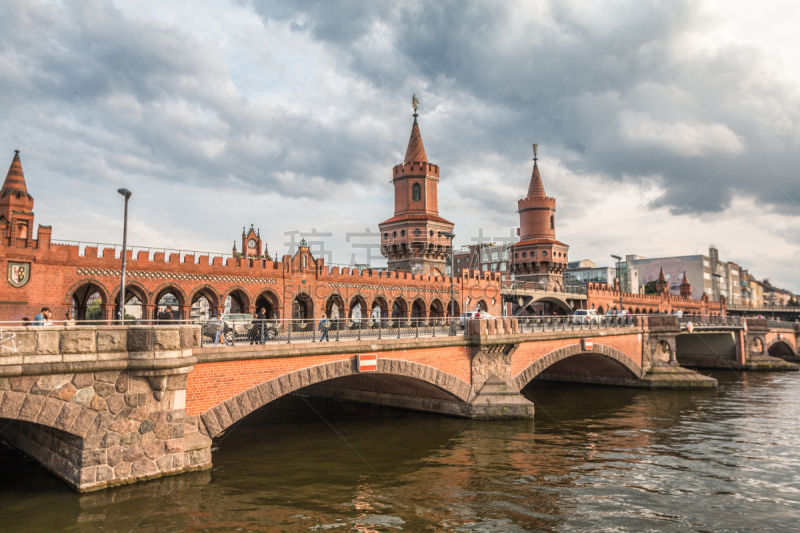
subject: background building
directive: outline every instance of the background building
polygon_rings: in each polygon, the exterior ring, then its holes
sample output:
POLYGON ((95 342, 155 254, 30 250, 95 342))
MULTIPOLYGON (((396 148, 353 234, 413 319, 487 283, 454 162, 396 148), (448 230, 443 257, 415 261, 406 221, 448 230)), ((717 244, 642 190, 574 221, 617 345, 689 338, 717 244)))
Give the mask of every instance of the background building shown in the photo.
POLYGON ((461 270, 477 270, 490 272, 494 272, 502 274, 504 279, 513 279, 513 274, 511 271, 510 246, 502 245, 498 245, 494 243, 486 243, 475 245, 465 245, 459 250, 454 253, 455 271, 457 275, 461 275, 461 270))
POLYGON ((681 282, 685 273, 692 288, 692 299, 700 299, 703 293, 707 294, 711 301, 720 301, 720 296, 724 296, 729 304, 740 305, 742 300, 741 292, 740 269, 736 263, 731 263, 720 260, 717 248, 711 244, 708 255, 697 255, 654 258, 644 258, 640 256, 626 256, 626 266, 629 272, 636 269, 639 285, 643 287, 648 283, 657 281, 659 274, 662 269, 668 284, 668 289, 671 294, 679 296, 681 282))

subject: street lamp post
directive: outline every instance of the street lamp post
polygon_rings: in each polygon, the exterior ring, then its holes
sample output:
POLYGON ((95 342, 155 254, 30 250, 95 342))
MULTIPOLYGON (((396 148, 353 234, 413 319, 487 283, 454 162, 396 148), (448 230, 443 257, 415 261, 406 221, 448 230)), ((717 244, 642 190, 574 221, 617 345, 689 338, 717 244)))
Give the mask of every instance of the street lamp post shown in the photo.
POLYGON ((619 283, 619 294, 620 292, 619 301, 619 312, 623 311, 622 310, 622 291, 620 271, 620 262, 622 257, 613 254, 610 256, 616 260, 616 267, 617 279, 619 283))
POLYGON ((132 192, 125 188, 118 189, 118 193, 124 196, 125 200, 124 215, 123 244, 122 256, 121 279, 119 319, 124 323, 125 286, 126 278, 127 248, 127 231, 128 209, 128 202, 132 192))
MULTIPOLYGON (((450 255, 450 263, 451 269, 450 273, 451 283, 450 282, 451 288, 451 320, 455 320, 455 310, 454 287, 454 278, 455 272, 454 255, 454 251, 453 240, 456 234, 450 233, 444 233, 441 235, 450 239, 450 244, 451 248, 450 255)), ((451 324, 451 332, 453 330, 451 324)))

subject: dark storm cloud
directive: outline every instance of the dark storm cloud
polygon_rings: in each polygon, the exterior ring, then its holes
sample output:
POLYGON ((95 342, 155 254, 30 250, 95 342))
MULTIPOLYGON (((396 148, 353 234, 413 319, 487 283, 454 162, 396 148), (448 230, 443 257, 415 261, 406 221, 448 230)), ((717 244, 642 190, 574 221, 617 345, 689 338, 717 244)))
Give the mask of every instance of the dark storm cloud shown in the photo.
MULTIPOLYGON (((182 26, 173 33, 176 45, 142 13, 124 13, 108 3, 93 1, 47 5, 11 0, 0 5, 0 82, 5 100, 24 118, 23 122, 4 104, 0 117, 13 128, 2 136, 9 145, 26 135, 43 155, 51 150, 26 128, 28 123, 54 147, 69 135, 59 153, 90 181, 137 175, 212 189, 221 185, 254 193, 274 192, 287 197, 325 198, 317 180, 335 188, 355 183, 383 187, 391 167, 403 154, 410 124, 408 100, 413 91, 423 98, 421 126, 430 157, 445 170, 479 168, 480 188, 454 183, 456 191, 486 199, 486 211, 507 214, 506 199, 516 200, 526 187, 529 171, 517 172, 530 157, 530 142, 539 141, 542 152, 561 161, 572 173, 607 181, 660 182, 665 192, 655 203, 688 213, 721 210, 736 193, 751 195, 779 210, 794 210, 800 191, 796 106, 788 105, 797 83, 781 74, 781 66, 755 45, 694 46, 695 37, 714 24, 694 2, 620 2, 597 5, 567 2, 333 2, 317 1, 240 3, 260 16, 267 32, 281 30, 321 45, 318 61, 296 67, 331 77, 286 87, 278 98, 252 91, 231 72, 251 58, 229 55, 210 37, 182 26), (501 181, 510 188, 481 196, 480 192, 501 181)), ((278 69, 254 65, 255 74, 268 85, 292 84, 278 69)), ((53 156, 46 167, 68 174, 70 168, 53 156)))
MULTIPOLYGON (((62 5, 43 5, 13 0, 0 7, 0 48, 5 68, 0 69, 0 83, 6 103, 0 109, 4 122, 15 126, 4 137, 17 148, 21 138, 28 138, 44 154, 66 139, 59 151, 69 163, 50 157, 49 168, 69 175, 70 165, 92 182, 116 175, 141 176, 208 187, 228 185, 254 192, 273 192, 290 197, 324 198, 323 193, 309 182, 309 178, 370 181, 370 164, 375 160, 374 145, 387 139, 379 132, 367 136, 355 121, 308 125, 314 121, 317 110, 293 109, 291 101, 278 105, 253 102, 231 86, 229 70, 221 53, 210 43, 179 28, 173 35, 177 45, 146 17, 127 15, 104 2, 67 2, 62 5), (100 160, 105 168, 95 166, 100 160)), ((264 77, 277 76, 265 71, 264 77)))
POLYGON ((573 172, 596 174, 607 180, 659 180, 665 192, 654 204, 667 206, 676 212, 720 211, 736 193, 755 196, 763 202, 796 209, 800 191, 795 169, 799 166, 796 106, 788 105, 797 88, 767 52, 749 44, 732 44, 714 48, 695 46, 696 37, 715 24, 696 2, 620 2, 595 6, 569 2, 511 3, 436 2, 428 4, 308 1, 291 3, 253 2, 253 8, 266 20, 283 22, 335 49, 341 66, 352 70, 392 95, 395 85, 408 86, 408 79, 422 80, 423 101, 445 104, 459 99, 475 101, 475 114, 484 117, 465 129, 461 113, 442 114, 439 130, 447 133, 434 154, 441 165, 452 165, 479 152, 505 154, 522 138, 522 148, 509 156, 518 160, 532 139, 563 159, 573 172), (368 62, 382 45, 378 35, 399 36, 379 61, 368 62))

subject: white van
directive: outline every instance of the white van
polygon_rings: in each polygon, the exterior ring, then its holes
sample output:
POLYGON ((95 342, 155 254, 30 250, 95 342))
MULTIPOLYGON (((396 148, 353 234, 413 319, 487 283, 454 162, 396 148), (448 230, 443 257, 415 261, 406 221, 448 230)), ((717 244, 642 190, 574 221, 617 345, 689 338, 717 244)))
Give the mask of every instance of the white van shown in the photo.
POLYGON ((576 310, 572 316, 572 322, 575 324, 583 324, 588 323, 595 322, 599 321, 599 316, 596 310, 591 309, 584 310, 580 309, 576 310))

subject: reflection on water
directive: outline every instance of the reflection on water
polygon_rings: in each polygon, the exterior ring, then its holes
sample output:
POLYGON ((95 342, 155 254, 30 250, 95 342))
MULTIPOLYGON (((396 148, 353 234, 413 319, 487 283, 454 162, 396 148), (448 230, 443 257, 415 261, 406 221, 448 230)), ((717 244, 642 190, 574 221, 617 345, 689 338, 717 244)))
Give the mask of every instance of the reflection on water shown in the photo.
POLYGON ((252 415, 214 444, 214 469, 80 496, 11 450, 0 447, 0 505, 4 532, 29 531, 434 531, 493 532, 540 531, 792 531, 800 529, 800 375, 718 373, 719 391, 653 391, 543 383, 524 392, 537 404, 536 421, 478 422, 336 402, 310 401, 337 432, 318 417, 300 398, 286 398, 252 415))

